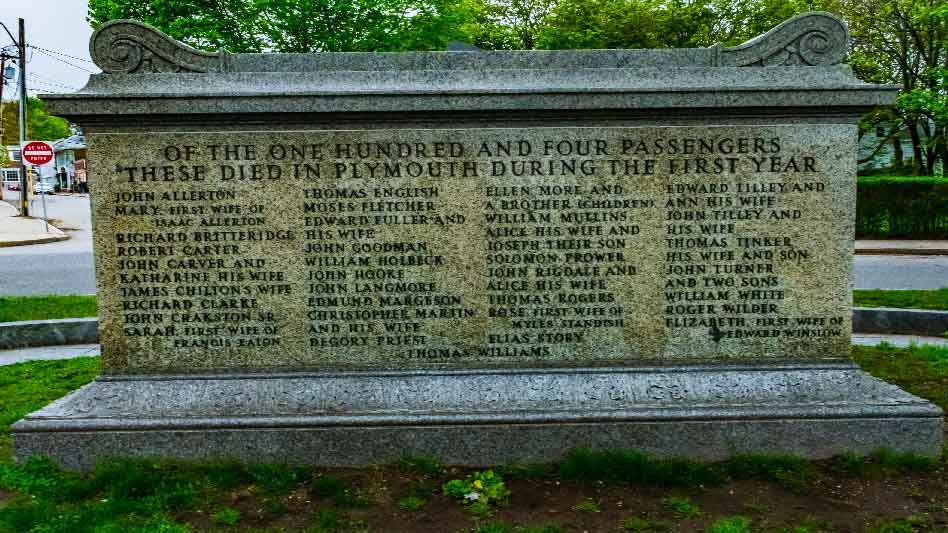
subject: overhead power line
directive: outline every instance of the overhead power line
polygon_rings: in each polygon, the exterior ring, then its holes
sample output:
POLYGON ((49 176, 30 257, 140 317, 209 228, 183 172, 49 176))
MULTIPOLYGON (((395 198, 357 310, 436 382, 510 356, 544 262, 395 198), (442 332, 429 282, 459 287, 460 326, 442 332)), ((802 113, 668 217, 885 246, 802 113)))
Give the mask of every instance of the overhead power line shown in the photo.
POLYGON ((41 52, 54 54, 62 56, 94 65, 94 62, 86 59, 64 53, 62 52, 28 44, 27 47, 32 48, 41 52))
POLYGON ((36 50, 45 55, 51 58, 73 67, 91 74, 94 74, 95 72, 84 67, 71 62, 61 58, 53 54, 48 53, 42 50, 37 48, 36 50))
MULTIPOLYGON (((42 75, 37 74, 34 72, 30 72, 28 76, 36 79, 54 84, 62 84, 65 83, 60 80, 42 75)), ((70 85, 67 82, 66 85, 70 85)))
POLYGON ((58 87, 70 90, 77 90, 77 88, 75 87, 52 81, 45 80, 28 75, 27 77, 30 82, 34 84, 38 84, 42 85, 58 87))

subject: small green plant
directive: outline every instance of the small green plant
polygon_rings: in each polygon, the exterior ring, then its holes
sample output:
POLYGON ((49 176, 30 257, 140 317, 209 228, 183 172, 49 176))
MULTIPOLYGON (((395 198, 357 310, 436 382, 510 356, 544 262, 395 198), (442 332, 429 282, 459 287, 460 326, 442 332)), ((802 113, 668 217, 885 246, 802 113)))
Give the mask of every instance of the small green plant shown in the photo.
POLYGON ((878 464, 883 470, 905 474, 930 472, 938 467, 939 463, 938 459, 932 458, 910 453, 899 453, 884 449, 873 451, 870 457, 874 464, 878 464))
POLYGON ((748 533, 751 531, 750 526, 750 521, 748 518, 741 516, 734 516, 715 521, 709 528, 709 533, 748 533))
POLYGON ((442 488, 445 495, 451 497, 465 505, 474 513, 480 515, 489 513, 491 505, 504 503, 510 495, 510 491, 506 487, 500 475, 491 470, 475 472, 463 480, 459 479, 451 480, 444 484, 442 488))
POLYGON ((757 514, 764 514, 770 511, 769 507, 751 502, 742 502, 742 508, 749 512, 757 514))
POLYGON ((522 464, 502 465, 497 467, 496 471, 506 479, 548 479, 556 476, 557 465, 554 463, 542 463, 540 464, 533 463, 529 464, 522 464))
POLYGON ((322 509, 313 514, 313 526, 310 533, 326 533, 340 531, 344 524, 344 521, 334 509, 322 509))
POLYGON ((509 533, 512 531, 509 526, 501 522, 488 522, 477 527, 474 533, 509 533))
POLYGON ((664 459, 656 459, 634 451, 595 451, 584 449, 577 449, 571 451, 558 466, 558 474, 561 479, 585 481, 600 481, 610 484, 631 484, 686 487, 720 485, 727 480, 716 466, 678 458, 664 459))
POLYGON ((830 465, 831 469, 839 474, 851 477, 862 477, 870 470, 869 466, 870 464, 868 458, 865 456, 851 452, 847 452, 832 458, 830 465))
POLYGON ((269 513, 273 515, 282 515, 287 513, 288 509, 284 501, 278 498, 268 498, 263 501, 264 509, 269 513))
POLYGON ((682 497, 670 496, 672 497, 667 497, 662 500, 663 505, 669 510, 673 512, 677 518, 688 519, 697 517, 700 513, 699 507, 686 497, 682 497))
POLYGON ((911 533, 922 530, 929 530, 933 525, 930 517, 913 515, 904 518, 884 520, 875 524, 867 529, 867 533, 911 533))
POLYGON ((794 528, 782 530, 788 533, 821 533, 835 531, 831 524, 820 520, 814 517, 806 517, 794 528))
POLYGON ((597 502, 591 498, 585 498, 575 505, 573 508, 575 511, 585 513, 597 513, 601 512, 601 508, 597 502))
POLYGON ((939 469, 939 460, 931 458, 908 453, 897 453, 886 450, 877 450, 869 456, 864 456, 852 453, 847 453, 834 457, 830 465, 831 469, 840 474, 851 477, 869 477, 869 476, 895 473, 900 474, 926 473, 939 469))
POLYGON ((622 526, 624 530, 636 532, 650 532, 667 531, 671 529, 671 525, 664 522, 654 520, 649 518, 641 517, 632 517, 623 521, 622 526))
POLYGON ((439 491, 439 487, 436 482, 426 479, 413 482, 409 484, 407 495, 416 497, 427 500, 430 496, 435 494, 439 491))
POLYGON ((418 511, 422 509, 427 503, 425 499, 414 495, 410 495, 400 499, 398 502, 399 507, 404 510, 409 511, 418 511))
POLYGON ((344 508, 362 508, 370 506, 370 502, 361 496, 355 491, 347 487, 342 481, 335 477, 330 475, 319 475, 313 479, 311 486, 311 490, 314 495, 318 497, 331 499, 337 507, 344 508))
POLYGON ((225 526, 235 526, 240 520, 241 516, 239 511, 233 508, 225 507, 215 513, 212 517, 213 521, 217 524, 225 526))
POLYGON ((808 489, 810 481, 814 475, 811 464, 802 458, 791 456, 771 455, 746 455, 734 457, 722 465, 731 479, 761 479, 774 482, 795 493, 802 493, 808 489))
POLYGON ((437 457, 427 456, 407 456, 398 461, 398 466, 401 471, 405 473, 410 473, 428 476, 436 476, 441 474, 445 468, 437 457))
POLYGON ((285 494, 297 487, 310 476, 311 472, 304 468, 272 464, 253 464, 245 467, 253 482, 267 495, 280 495, 285 494))

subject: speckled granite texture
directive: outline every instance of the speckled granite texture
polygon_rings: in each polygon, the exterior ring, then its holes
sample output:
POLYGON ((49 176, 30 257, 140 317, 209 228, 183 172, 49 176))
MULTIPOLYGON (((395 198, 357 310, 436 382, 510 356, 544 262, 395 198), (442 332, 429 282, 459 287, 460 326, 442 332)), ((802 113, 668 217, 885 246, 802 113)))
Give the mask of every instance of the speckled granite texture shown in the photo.
POLYGON ((87 129, 90 171, 107 186, 92 189, 105 370, 99 380, 13 425, 17 459, 43 453, 71 468, 87 469, 105 457, 124 456, 362 465, 388 462, 408 454, 432 454, 453 465, 554 460, 575 446, 718 459, 740 453, 791 453, 814 458, 884 448, 934 455, 941 451, 942 410, 861 372, 848 361, 856 129, 860 114, 893 101, 898 88, 862 83, 842 64, 849 37, 845 23, 824 12, 797 16, 742 46, 684 50, 533 51, 251 55, 199 52, 132 20, 108 23, 92 37, 92 57, 103 70, 77 93, 44 97, 51 111, 87 129), (521 270, 506 257, 526 251, 563 270, 521 270), (433 180, 407 168, 457 163, 462 176, 433 180), (405 155, 371 155, 380 145, 407 145, 405 155), (364 292, 349 276, 385 276, 364 292), (586 139, 585 153, 558 152, 586 139), (493 171, 517 162, 530 172, 493 171), (315 156, 324 143, 331 157, 315 156))
POLYGON ((704 359, 848 357, 854 192, 847 154, 855 151, 852 125, 793 126, 387 130, 259 133, 99 134, 90 141, 90 153, 100 161, 100 187, 93 193, 103 355, 110 370, 147 371, 211 368, 329 367, 412 367, 704 359), (139 167, 207 170, 202 180, 144 181, 128 178, 139 167), (346 155, 359 148, 444 149, 446 154, 403 158, 339 156, 343 145, 346 155), (664 144, 700 141, 715 154, 655 153, 664 144), (220 161, 210 146, 252 147, 253 160, 220 161), (188 146, 193 153, 186 167, 166 166, 165 150, 188 146), (268 178, 226 179, 233 171, 250 168, 266 170, 268 178), (277 237, 269 240, 217 240, 219 236, 265 234, 277 237), (303 164, 320 172, 307 180, 295 176, 303 164), (286 152, 313 148, 305 159, 287 159, 286 152), (392 268, 386 266, 403 258, 428 262, 392 268), (555 170, 578 164, 587 171, 564 175, 555 170), (410 329, 410 336, 393 334, 392 322, 410 329), (524 154, 493 154, 509 144, 524 154), (157 242, 125 242, 153 235, 164 238, 157 242), (395 199, 401 210, 377 210, 395 199), (626 176, 629 161, 644 173, 626 176), (385 198, 388 192, 414 195, 406 198, 385 198), (709 165, 705 172, 694 170, 695 161, 709 165), (592 145, 599 153, 578 157, 592 145), (396 277, 378 281, 377 271, 396 277), (272 271, 278 282, 258 275, 272 271), (366 233, 355 237, 352 224, 366 233))
POLYGON ((98 318, 87 318, 29 321, 0 323, 0 349, 4 350, 35 346, 49 346, 75 344, 92 343, 98 342, 98 318))
POLYGON ((253 462, 292 462, 339 466, 358 466, 391 462, 406 455, 436 455, 449 464, 482 465, 556 460, 572 448, 635 449, 658 455, 718 459, 741 453, 789 453, 819 459, 846 451, 866 453, 882 447, 937 456, 943 429, 940 409, 862 372, 847 362, 758 366, 718 366, 535 370, 299 374, 256 376, 156 376, 145 378, 102 378, 13 425, 17 457, 44 454, 71 468, 87 469, 109 456, 162 457, 197 460, 226 457, 253 462))

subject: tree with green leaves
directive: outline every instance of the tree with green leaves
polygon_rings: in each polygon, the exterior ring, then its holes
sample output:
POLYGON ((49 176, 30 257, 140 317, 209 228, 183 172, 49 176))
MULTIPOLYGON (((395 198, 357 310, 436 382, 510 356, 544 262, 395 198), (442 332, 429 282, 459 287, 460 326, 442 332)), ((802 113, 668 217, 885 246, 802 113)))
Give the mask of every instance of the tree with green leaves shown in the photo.
POLYGON ((625 48, 706 47, 718 43, 734 46, 763 33, 796 14, 816 10, 838 11, 835 0, 567 0, 558 2, 541 37, 543 48, 625 48))
MULTIPOLYGON (((68 122, 61 118, 50 115, 46 112, 45 104, 39 98, 29 97, 27 107, 27 140, 56 140, 70 136, 71 132, 68 122)), ((2 137, 0 144, 5 145, 19 145, 19 101, 4 102, 2 120, 3 128, 2 137)))
POLYGON ((465 19, 466 4, 446 0, 134 0, 89 0, 88 19, 94 28, 113 19, 130 18, 151 24, 176 39, 199 48, 211 50, 221 49, 237 53, 270 51, 279 52, 436 50, 445 48, 449 41, 463 38, 460 27, 465 19))
POLYGON ((248 52, 378 51, 443 50, 455 39, 486 49, 535 49, 707 47, 719 42, 730 47, 764 33, 793 15, 821 9, 842 15, 850 24, 854 46, 848 61, 860 78, 869 82, 898 84, 903 88, 896 107, 871 113, 861 124, 861 134, 884 125, 891 134, 879 142, 893 142, 897 162, 901 162, 900 132, 909 134, 919 173, 932 174, 937 159, 948 165, 948 121, 945 117, 948 59, 948 6, 944 0, 228 0, 89 0, 89 21, 95 26, 117 18, 133 18, 147 22, 177 39, 203 49, 248 52))
MULTIPOLYGON (((898 141, 898 135, 903 131, 908 134, 912 142, 914 161, 919 174, 931 175, 939 159, 945 167, 948 163, 948 150, 946 146, 948 119, 942 112, 948 92, 944 71, 948 66, 948 9, 941 0, 843 0, 843 14, 849 21, 854 40, 850 63, 859 77, 867 81, 897 84, 902 88, 893 116, 883 116, 878 124, 885 124, 892 133, 880 142, 898 141)), ((874 123, 863 122, 870 128, 874 123)))

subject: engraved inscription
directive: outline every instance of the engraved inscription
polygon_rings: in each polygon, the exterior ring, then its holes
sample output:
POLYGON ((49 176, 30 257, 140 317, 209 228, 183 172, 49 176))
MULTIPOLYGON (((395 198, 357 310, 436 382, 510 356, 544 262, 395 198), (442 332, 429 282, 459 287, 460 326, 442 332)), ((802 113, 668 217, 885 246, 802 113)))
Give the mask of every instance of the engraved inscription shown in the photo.
MULTIPOLYGON (((408 366, 674 358, 846 357, 848 349, 852 189, 845 154, 852 144, 849 125, 641 128, 571 128, 99 134, 92 141, 104 184, 93 192, 105 359, 133 367, 194 368, 221 367, 408 366)), ((660 398, 688 393, 669 382, 638 392, 604 389, 602 396, 660 398)))

